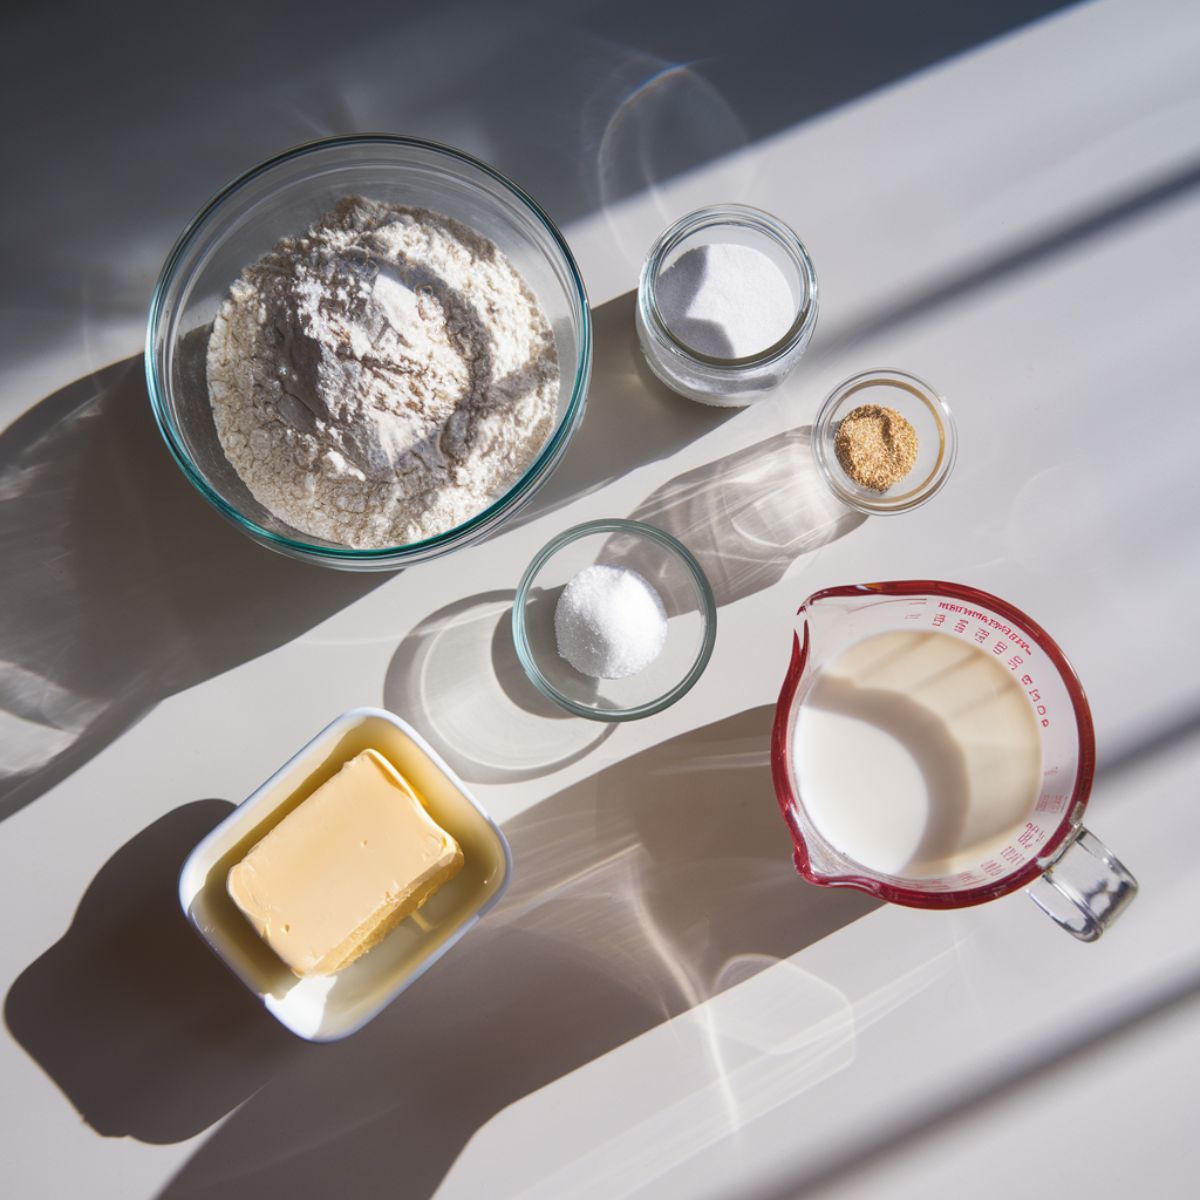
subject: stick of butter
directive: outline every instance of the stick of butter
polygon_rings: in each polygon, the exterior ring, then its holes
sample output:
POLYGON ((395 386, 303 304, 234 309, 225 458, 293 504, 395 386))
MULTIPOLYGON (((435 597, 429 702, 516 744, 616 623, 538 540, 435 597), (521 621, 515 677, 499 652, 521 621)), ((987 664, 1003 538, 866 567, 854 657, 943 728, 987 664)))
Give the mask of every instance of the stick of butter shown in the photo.
POLYGON ((462 868, 464 860, 459 844, 432 818, 407 782, 381 754, 370 748, 357 755, 278 824, 227 874, 227 893, 267 943, 298 976, 325 975, 340 970, 369 950, 462 868))

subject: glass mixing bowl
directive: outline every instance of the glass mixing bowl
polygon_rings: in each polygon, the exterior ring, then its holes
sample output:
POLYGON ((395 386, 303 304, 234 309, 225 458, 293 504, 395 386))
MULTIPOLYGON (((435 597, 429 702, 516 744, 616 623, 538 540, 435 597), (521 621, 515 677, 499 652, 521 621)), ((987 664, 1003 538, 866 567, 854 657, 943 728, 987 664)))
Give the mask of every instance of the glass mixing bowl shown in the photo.
POLYGON ((156 421, 175 460, 202 496, 235 525, 265 546, 296 558, 348 570, 387 570, 431 558, 483 539, 527 501, 557 465, 582 418, 592 359, 591 318, 583 282, 565 239, 537 203, 498 172, 458 150, 414 138, 373 135, 331 138, 295 148, 254 168, 216 195, 184 231, 166 260, 150 305, 145 359, 148 389, 156 421), (378 549, 355 549, 306 534, 279 520, 253 497, 227 459, 217 437, 208 397, 205 364, 209 327, 225 295, 242 270, 286 236, 299 234, 347 195, 430 209, 454 218, 492 240, 509 259, 541 303, 555 338, 560 370, 556 421, 550 436, 526 472, 504 494, 462 524, 422 541, 378 549))

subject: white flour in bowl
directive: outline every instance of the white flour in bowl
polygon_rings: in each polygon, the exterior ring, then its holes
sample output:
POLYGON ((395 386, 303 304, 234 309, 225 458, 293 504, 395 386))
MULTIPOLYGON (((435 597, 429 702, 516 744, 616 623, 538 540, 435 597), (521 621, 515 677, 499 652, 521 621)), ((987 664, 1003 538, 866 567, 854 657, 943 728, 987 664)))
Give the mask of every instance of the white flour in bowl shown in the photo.
POLYGON ((224 453, 254 497, 278 518, 301 532, 357 548, 385 548, 424 539, 457 526, 505 493, 528 468, 553 429, 560 378, 554 342, 545 314, 517 272, 490 240, 443 215, 351 197, 341 202, 302 236, 284 239, 235 280, 214 321, 207 352, 207 379, 215 425, 224 453))

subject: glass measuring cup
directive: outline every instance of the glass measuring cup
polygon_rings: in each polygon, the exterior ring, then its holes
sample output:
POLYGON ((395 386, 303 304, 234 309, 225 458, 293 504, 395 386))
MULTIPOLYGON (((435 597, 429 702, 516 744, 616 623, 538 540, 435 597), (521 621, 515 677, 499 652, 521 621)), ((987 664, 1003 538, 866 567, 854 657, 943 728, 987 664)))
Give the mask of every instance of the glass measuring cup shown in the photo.
POLYGON ((1055 642, 1025 614, 997 597, 961 584, 916 580, 835 587, 812 594, 799 608, 790 665, 777 704, 772 740, 772 769, 778 801, 793 837, 795 866, 806 879, 818 885, 852 887, 893 903, 935 909, 963 907, 991 900, 1025 886, 1038 906, 1079 940, 1094 941, 1133 899, 1138 884, 1132 875, 1082 823, 1095 769, 1094 731, 1088 702, 1074 671, 1055 642), (862 865, 829 841, 820 831, 807 807, 795 768, 797 719, 822 667, 853 645, 875 634, 935 631, 970 644, 994 656, 1019 685, 1030 708, 1041 744, 1041 781, 1036 799, 1025 817, 1000 844, 990 843, 971 861, 957 863, 953 874, 888 874, 862 865))

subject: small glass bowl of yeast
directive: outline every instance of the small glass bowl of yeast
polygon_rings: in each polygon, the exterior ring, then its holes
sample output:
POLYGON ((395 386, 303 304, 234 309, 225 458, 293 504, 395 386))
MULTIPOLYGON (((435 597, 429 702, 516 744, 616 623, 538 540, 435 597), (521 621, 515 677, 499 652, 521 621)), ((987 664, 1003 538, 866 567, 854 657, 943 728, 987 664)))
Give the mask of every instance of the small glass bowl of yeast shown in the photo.
POLYGON ((288 1030, 305 1040, 321 1042, 340 1040, 364 1026, 442 956, 500 899, 512 873, 511 851, 502 831, 438 754, 406 723, 383 709, 361 708, 345 713, 316 736, 232 812, 196 846, 183 866, 179 881, 180 906, 201 937, 288 1030), (463 864, 420 908, 391 928, 374 947, 334 973, 299 976, 275 953, 234 902, 227 887, 230 870, 280 824, 365 750, 374 750, 402 777, 433 820, 459 844, 463 864))
POLYGON ((811 444, 818 471, 831 491, 844 505, 870 515, 884 515, 910 511, 927 502, 945 486, 956 462, 958 442, 956 424, 947 402, 927 383, 904 371, 879 369, 859 373, 837 386, 821 405, 813 424, 811 444), (910 426, 916 442, 915 462, 904 474, 882 490, 866 486, 851 475, 838 456, 838 434, 844 420, 863 406, 877 406, 899 416, 910 426))

